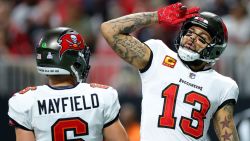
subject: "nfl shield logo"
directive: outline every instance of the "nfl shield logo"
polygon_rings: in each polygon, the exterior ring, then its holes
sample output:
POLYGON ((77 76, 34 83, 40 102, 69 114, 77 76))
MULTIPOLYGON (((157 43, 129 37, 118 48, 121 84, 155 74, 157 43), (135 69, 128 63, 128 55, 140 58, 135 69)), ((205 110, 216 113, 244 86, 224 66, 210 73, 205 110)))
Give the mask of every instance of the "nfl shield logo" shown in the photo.
POLYGON ((191 73, 190 72, 189 76, 191 79, 195 79, 196 75, 197 74, 191 73))

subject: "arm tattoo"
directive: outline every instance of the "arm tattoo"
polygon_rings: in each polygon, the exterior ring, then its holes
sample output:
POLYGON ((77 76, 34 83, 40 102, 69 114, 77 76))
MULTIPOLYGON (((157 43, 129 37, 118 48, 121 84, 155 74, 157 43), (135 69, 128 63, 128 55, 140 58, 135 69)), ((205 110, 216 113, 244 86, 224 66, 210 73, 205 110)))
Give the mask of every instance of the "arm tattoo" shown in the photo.
POLYGON ((216 133, 220 139, 220 141, 239 141, 237 132, 235 126, 233 122, 233 105, 231 104, 226 104, 221 110, 222 113, 225 113, 221 115, 217 115, 215 119, 214 120, 214 128, 216 133))
POLYGON ((125 16, 115 19, 111 20, 105 23, 108 25, 108 29, 103 29, 106 30, 106 38, 113 49, 117 54, 129 63, 134 65, 138 68, 143 68, 145 65, 149 55, 148 54, 148 49, 145 44, 144 44, 134 37, 128 34, 132 32, 139 29, 139 28, 147 26, 154 23, 158 22, 158 19, 157 12, 146 12, 142 13, 138 13, 125 16))
POLYGON ((215 133, 218 135, 216 136, 221 135, 219 124, 216 123, 219 123, 220 119, 220 117, 215 117, 214 120, 214 127, 215 133))
POLYGON ((233 105, 231 104, 227 104, 227 105, 223 107, 223 110, 227 112, 228 112, 228 117, 227 115, 228 120, 232 120, 233 118, 233 105))
POLYGON ((149 25, 156 22, 157 21, 157 17, 156 13, 149 12, 146 12, 142 13, 134 14, 126 16, 116 19, 110 21, 111 24, 113 25, 112 28, 116 33, 128 34, 140 28, 141 27, 149 25))
POLYGON ((123 58, 128 62, 131 63, 133 63, 135 58, 140 58, 142 59, 145 55, 145 48, 141 47, 137 42, 132 39, 132 37, 127 36, 123 37, 119 36, 114 36, 115 40, 113 49, 123 58))
POLYGON ((224 120, 219 123, 222 125, 222 129, 227 128, 229 128, 229 125, 230 121, 226 119, 228 118, 225 116, 224 120))
POLYGON ((225 131, 225 134, 221 136, 223 139, 223 141, 228 141, 226 140, 231 141, 233 140, 230 139, 232 135, 232 133, 228 133, 226 129, 225 131))

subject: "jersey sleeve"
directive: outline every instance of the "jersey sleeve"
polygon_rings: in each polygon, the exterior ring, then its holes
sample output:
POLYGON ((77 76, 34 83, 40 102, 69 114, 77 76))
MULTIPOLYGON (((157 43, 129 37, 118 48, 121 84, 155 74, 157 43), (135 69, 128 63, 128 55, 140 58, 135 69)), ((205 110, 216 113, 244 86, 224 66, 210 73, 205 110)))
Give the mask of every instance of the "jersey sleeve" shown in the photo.
POLYGON ((166 54, 173 56, 175 53, 169 49, 169 47, 160 40, 155 39, 151 39, 144 42, 150 49, 152 54, 150 55, 152 56, 151 61, 147 67, 147 69, 142 71, 140 71, 140 76, 144 79, 141 81, 150 81, 151 78, 154 77, 155 73, 156 70, 157 72, 158 67, 161 66, 163 60, 166 54))
POLYGON ((239 89, 238 86, 235 81, 232 80, 231 83, 231 87, 230 87, 226 90, 224 95, 223 96, 221 100, 221 105, 220 103, 219 109, 225 105, 230 102, 233 103, 231 102, 235 103, 237 102, 239 93, 239 89))
POLYGON ((140 71, 140 75, 145 79, 148 78, 146 79, 150 79, 151 76, 153 76, 154 72, 155 71, 157 67, 157 63, 159 62, 157 62, 159 55, 160 57, 159 52, 160 45, 159 44, 160 40, 151 39, 145 42, 144 43, 150 48, 151 52, 152 53, 150 57, 151 57, 150 60, 151 62, 147 65, 146 69, 143 69, 143 71, 140 71))
POLYGON ((34 130, 32 129, 31 120, 31 113, 32 101, 33 101, 31 97, 28 96, 28 94, 22 94, 16 93, 14 96, 9 99, 8 104, 9 104, 8 115, 10 118, 12 120, 20 126, 25 128, 29 130, 34 130))
POLYGON ((104 100, 104 127, 106 127, 110 125, 115 121, 118 119, 120 109, 120 105, 118 97, 118 94, 116 90, 112 88, 108 88, 112 91, 109 92, 111 93, 107 95, 104 100))

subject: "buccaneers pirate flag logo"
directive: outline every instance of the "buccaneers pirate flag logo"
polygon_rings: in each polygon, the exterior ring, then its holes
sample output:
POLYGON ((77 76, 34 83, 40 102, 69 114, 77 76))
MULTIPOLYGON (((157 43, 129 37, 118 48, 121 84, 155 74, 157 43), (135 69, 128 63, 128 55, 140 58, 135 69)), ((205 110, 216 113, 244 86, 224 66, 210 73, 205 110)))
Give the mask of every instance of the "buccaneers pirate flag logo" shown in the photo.
POLYGON ((60 59, 64 52, 66 52, 68 50, 74 50, 79 51, 84 49, 84 42, 80 34, 65 34, 59 39, 59 43, 61 46, 61 48, 59 52, 59 55, 60 59))

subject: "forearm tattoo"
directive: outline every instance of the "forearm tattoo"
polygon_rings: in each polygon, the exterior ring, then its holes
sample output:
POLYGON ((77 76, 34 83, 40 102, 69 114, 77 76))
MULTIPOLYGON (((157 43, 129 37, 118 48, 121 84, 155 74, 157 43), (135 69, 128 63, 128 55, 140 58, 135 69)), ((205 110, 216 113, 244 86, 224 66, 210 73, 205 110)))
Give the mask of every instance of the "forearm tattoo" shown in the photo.
POLYGON ((132 39, 132 37, 128 36, 120 37, 122 36, 115 36, 115 41, 113 49, 123 58, 128 62, 131 64, 135 61, 133 60, 137 58, 142 58, 144 57, 146 52, 145 53, 145 48, 138 44, 136 40, 132 39))
POLYGON ((140 61, 136 61, 136 59, 139 60, 143 60, 144 56, 145 58, 146 52, 145 45, 139 41, 139 40, 134 37, 128 34, 138 29, 157 22, 157 13, 155 12, 144 12, 146 13, 141 13, 133 14, 115 19, 108 22, 110 26, 109 30, 109 34, 113 36, 109 36, 109 41, 114 51, 121 57, 131 64, 137 64, 138 66, 142 66, 140 61))
POLYGON ((218 115, 214 122, 215 123, 214 126, 216 134, 217 134, 220 139, 220 141, 239 141, 237 132, 235 128, 234 124, 230 123, 233 121, 233 105, 231 104, 227 104, 229 105, 224 106, 221 110, 226 113, 224 117, 219 117, 218 115))
POLYGON ((157 14, 152 12, 145 12, 143 13, 139 13, 126 16, 112 20, 109 22, 112 24, 112 28, 114 33, 119 33, 128 34, 144 26, 151 25, 149 24, 156 23, 157 21, 157 14))

